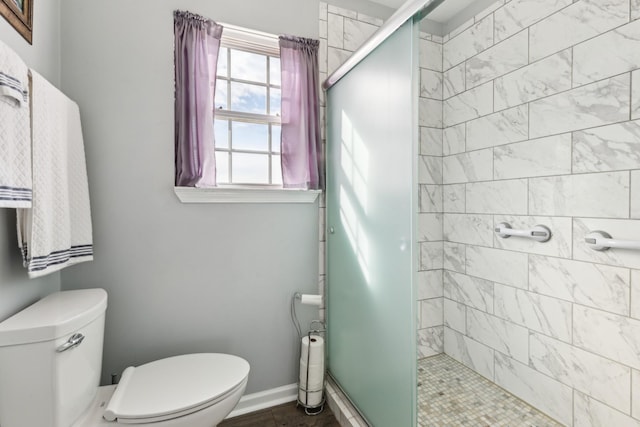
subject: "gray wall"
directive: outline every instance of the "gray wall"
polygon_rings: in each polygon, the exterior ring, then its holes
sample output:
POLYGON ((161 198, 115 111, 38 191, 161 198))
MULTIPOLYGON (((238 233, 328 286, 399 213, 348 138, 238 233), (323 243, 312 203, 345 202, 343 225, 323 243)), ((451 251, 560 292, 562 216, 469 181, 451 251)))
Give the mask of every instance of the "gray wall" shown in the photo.
MULTIPOLYGON (((56 273, 37 280, 29 280, 23 267, 20 253, 17 247, 15 209, 0 209, 0 268, 0 320, 4 319, 45 295, 60 289, 60 275, 56 273)), ((34 22, 33 45, 29 45, 11 26, 6 20, 0 17, 0 40, 16 51, 23 59, 27 65, 35 69, 58 87, 60 80, 60 49, 59 0, 48 0, 36 3, 34 13, 34 22)))
POLYGON ((107 382, 109 372, 120 373, 125 367, 176 354, 195 352, 227 352, 247 358, 252 368, 247 389, 249 393, 293 383, 297 378, 297 341, 289 317, 289 301, 295 291, 318 292, 318 204, 238 205, 220 204, 182 205, 173 193, 173 9, 185 9, 224 22, 277 34, 286 33, 318 38, 317 1, 278 0, 246 2, 214 1, 108 1, 66 0, 62 2, 63 90, 81 105, 94 226, 95 261, 62 272, 63 289, 102 287, 109 293, 102 381, 107 382))

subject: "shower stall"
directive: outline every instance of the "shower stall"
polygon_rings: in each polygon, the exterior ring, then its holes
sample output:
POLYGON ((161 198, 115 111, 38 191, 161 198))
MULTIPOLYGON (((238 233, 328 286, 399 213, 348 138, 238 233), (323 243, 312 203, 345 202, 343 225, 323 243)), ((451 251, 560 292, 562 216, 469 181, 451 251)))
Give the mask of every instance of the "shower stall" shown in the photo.
MULTIPOLYGON (((640 238, 640 25, 640 0, 476 0, 431 32, 422 21, 454 0, 409 0, 326 80, 327 156, 326 224, 328 364, 331 377, 370 426, 406 426, 475 423, 494 425, 640 425, 640 252, 626 248, 640 238), (609 236, 628 245, 603 251, 593 249, 592 236, 609 236), (435 383, 475 383, 480 391, 469 398, 461 388, 438 389, 435 383), (482 399, 499 402, 495 413, 482 403, 482 399)), ((329 25, 340 17, 344 29, 355 14, 329 9, 329 25)))

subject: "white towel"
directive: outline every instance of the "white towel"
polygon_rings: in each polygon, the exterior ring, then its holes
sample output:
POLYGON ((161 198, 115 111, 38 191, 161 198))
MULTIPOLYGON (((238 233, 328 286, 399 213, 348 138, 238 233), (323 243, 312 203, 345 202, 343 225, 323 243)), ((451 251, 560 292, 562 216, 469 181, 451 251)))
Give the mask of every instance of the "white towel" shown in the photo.
POLYGON ((77 105, 32 69, 32 127, 33 175, 33 209, 18 209, 18 236, 28 274, 31 278, 45 275, 71 265, 93 259, 92 232, 86 167, 79 109, 77 105))
POLYGON ((32 199, 31 147, 31 138, 28 95, 28 68, 16 53, 0 41, 0 207, 19 208, 31 207, 32 199))

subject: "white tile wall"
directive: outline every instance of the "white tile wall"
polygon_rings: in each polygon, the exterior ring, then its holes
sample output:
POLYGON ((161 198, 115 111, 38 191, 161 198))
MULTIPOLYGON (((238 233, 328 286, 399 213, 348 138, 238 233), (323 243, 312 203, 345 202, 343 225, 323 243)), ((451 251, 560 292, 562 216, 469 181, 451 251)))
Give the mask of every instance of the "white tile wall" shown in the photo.
POLYGON ((444 212, 457 213, 465 213, 465 184, 451 184, 442 186, 443 196, 443 208, 444 212))
POLYGON ((494 350, 491 348, 472 339, 465 335, 447 327, 444 327, 444 352, 457 360, 489 379, 494 380, 494 350))
POLYGON ((565 258, 538 256, 531 255, 529 259, 529 289, 534 292, 583 305, 623 315, 629 315, 630 289, 630 273, 628 269, 599 264, 575 261, 565 258))
POLYGON ((616 410, 602 403, 595 399, 591 398, 586 394, 576 391, 574 394, 574 415, 573 426, 587 426, 591 427, 602 426, 613 426, 640 427, 640 422, 624 413, 616 410))
POLYGON ((575 46, 573 50, 573 82, 574 86, 586 84, 611 76, 631 71, 640 67, 640 22, 635 21, 575 46))
POLYGON ((460 332, 464 334, 466 327, 465 328, 466 321, 465 310, 465 306, 452 300, 444 298, 444 313, 446 313, 444 322, 444 326, 460 332))
POLYGON ((428 69, 441 72, 443 67, 442 64, 442 44, 432 41, 420 39, 419 44, 419 62, 420 68, 428 69))
POLYGON ((489 82, 469 90, 445 100, 443 107, 443 118, 444 126, 449 127, 493 112, 493 82, 489 82))
MULTIPOLYGON (((636 418, 640 418, 640 395, 636 394, 637 395, 632 396, 632 415, 636 418)), ((640 371, 632 369, 632 389, 637 390, 640 385, 640 371)))
POLYGON ((452 271, 445 270, 443 279, 444 285, 444 296, 447 298, 488 313, 493 313, 494 289, 493 282, 466 275, 452 271))
POLYGON ((522 141, 528 139, 528 107, 526 105, 516 107, 475 119, 466 123, 466 150, 473 150, 496 146, 512 142, 522 141))
POLYGON ((443 204, 443 189, 441 185, 419 185, 420 191, 420 212, 425 213, 434 212, 432 213, 442 212, 443 204))
POLYGON ((631 218, 640 219, 640 171, 636 170, 631 172, 631 213, 630 211, 631 218))
POLYGON ((559 175, 570 174, 572 167, 572 135, 568 133, 501 146, 494 149, 494 179, 503 179, 559 175))
POLYGON ((494 45, 466 61, 466 87, 470 88, 474 87, 510 72, 528 64, 528 31, 524 30, 509 38, 494 45))
POLYGON ((465 82, 465 63, 461 63, 461 64, 448 70, 449 71, 444 72, 443 77, 444 92, 443 94, 445 100, 464 91, 466 87, 465 82))
POLYGON ((538 215, 545 215, 605 217, 625 218, 629 216, 629 172, 612 172, 606 173, 569 175, 546 178, 534 178, 529 180, 529 212, 538 215))
POLYGON ((609 171, 632 169, 640 169, 640 121, 629 121, 623 123, 588 129, 573 133, 573 169, 574 173, 609 171))
POLYGON ((533 331, 539 332, 566 342, 571 342, 571 304, 567 302, 508 286, 496 284, 494 290, 495 305, 494 312, 496 316, 513 323, 523 326, 533 331))
POLYGON ((463 123, 455 126, 447 127, 443 132, 443 141, 442 152, 444 155, 448 155, 460 153, 465 151, 465 145, 466 125, 463 123))
POLYGON ((354 19, 344 18, 344 27, 343 48, 347 50, 354 51, 358 49, 379 27, 378 25, 374 25, 364 22, 360 19, 354 19))
POLYGON ((529 367, 525 362, 521 363, 503 354, 496 352, 495 357, 495 382, 507 390, 545 412, 565 425, 570 425, 572 421, 572 389, 565 385, 529 367))
POLYGON ((467 336, 511 357, 526 363, 528 359, 528 337, 529 333, 527 329, 523 327, 478 310, 473 309, 468 307, 466 313, 467 325, 466 323, 467 336))
POLYGON ((640 334, 640 320, 614 314, 574 304, 574 312, 573 316, 574 322, 573 330, 574 334, 574 345, 617 361, 633 368, 640 369, 640 359, 638 355, 640 351, 640 342, 637 338, 640 334), (594 331, 600 332, 596 335, 594 331))
POLYGON ((495 31, 496 41, 502 40, 512 35, 567 6, 572 4, 572 0, 512 0, 495 12, 495 31))
POLYGON ((511 251, 488 248, 476 246, 467 246, 466 251, 466 272, 471 275, 488 280, 513 286, 525 289, 528 287, 528 257, 526 253, 522 253, 511 251))
POLYGON ((492 165, 493 155, 492 150, 485 150, 473 151, 450 156, 446 156, 442 159, 443 163, 443 180, 446 175, 445 184, 470 182, 475 181, 482 181, 491 180, 493 175, 492 170, 492 165))
POLYGON ((631 19, 634 20, 640 18, 640 0, 631 0, 630 4, 631 6, 631 19))
POLYGON ((559 381, 591 396, 617 409, 628 413, 631 408, 631 368, 605 358, 537 333, 533 333, 530 338, 530 365, 539 371, 559 381))
POLYGON ((443 142, 443 133, 442 129, 424 127, 420 127, 420 154, 425 155, 438 156, 442 156, 443 142))
POLYGON ((634 70, 631 74, 632 83, 631 96, 631 119, 640 119, 640 70, 634 70))
POLYGON ((511 214, 526 214, 527 210, 527 180, 523 179, 511 180, 491 181, 467 184, 466 189, 466 208, 467 212, 488 214, 492 213, 511 214))
POLYGON ((640 119, 640 48, 640 0, 513 0, 495 3, 485 15, 443 38, 443 132, 442 161, 444 351, 568 426, 640 425, 640 252, 617 250, 597 252, 587 247, 583 238, 589 231, 603 230, 620 239, 640 239, 640 119), (500 221, 525 229, 541 223, 553 230, 550 242, 542 243, 512 237, 504 240, 491 231, 500 221))
POLYGON ((442 235, 447 241, 451 242, 491 246, 493 241, 492 222, 492 216, 488 215, 458 214, 448 214, 443 222, 443 230, 442 235))
POLYGON ((529 103, 530 137, 534 138, 609 124, 629 120, 630 99, 629 95, 630 87, 630 79, 629 74, 624 74, 544 98, 529 103))
POLYGON ((427 271, 422 271, 418 272, 418 291, 417 289, 418 300, 422 300, 441 297, 443 296, 443 272, 440 270, 429 270, 427 271))
POLYGON ((466 30, 450 39, 443 47, 443 71, 446 71, 455 66, 479 53, 493 44, 493 15, 489 15, 466 30))
MULTIPOLYGON (((464 273, 466 270, 466 245, 449 242, 445 241, 443 247, 444 252, 443 263, 445 269, 454 272, 459 272, 464 273)), ((640 282, 638 282, 638 286, 640 287, 640 282)), ((640 314, 640 305, 638 311, 640 314)))
POLYGON ((529 46, 529 56, 532 61, 542 58, 558 51, 577 44, 590 38, 621 25, 629 21, 629 0, 580 0, 552 15, 529 28, 530 37, 529 46))
POLYGON ((420 301, 420 329, 441 326, 443 323, 443 298, 434 298, 420 301))
POLYGON ((495 80, 495 110, 499 111, 506 108, 526 103, 530 101, 570 89, 572 85, 571 75, 572 53, 570 48, 526 66, 495 80))

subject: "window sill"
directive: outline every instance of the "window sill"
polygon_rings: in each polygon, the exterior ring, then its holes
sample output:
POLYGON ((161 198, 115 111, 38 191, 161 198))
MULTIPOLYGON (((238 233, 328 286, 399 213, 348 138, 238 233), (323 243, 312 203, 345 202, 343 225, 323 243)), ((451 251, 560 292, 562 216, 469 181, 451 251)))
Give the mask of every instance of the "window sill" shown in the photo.
POLYGON ((272 188, 238 187, 197 188, 189 187, 174 187, 175 193, 182 203, 314 203, 321 191, 319 190, 308 190, 292 189, 272 188))

